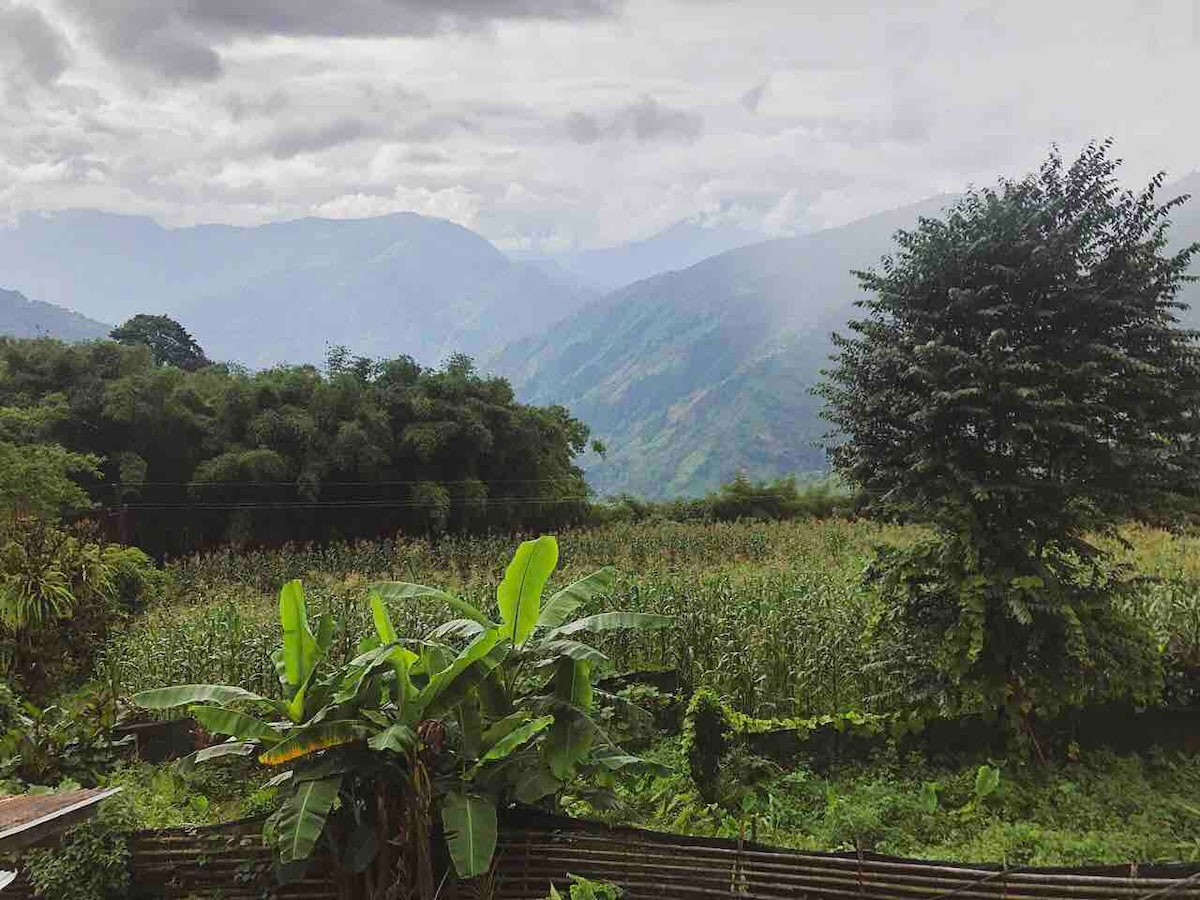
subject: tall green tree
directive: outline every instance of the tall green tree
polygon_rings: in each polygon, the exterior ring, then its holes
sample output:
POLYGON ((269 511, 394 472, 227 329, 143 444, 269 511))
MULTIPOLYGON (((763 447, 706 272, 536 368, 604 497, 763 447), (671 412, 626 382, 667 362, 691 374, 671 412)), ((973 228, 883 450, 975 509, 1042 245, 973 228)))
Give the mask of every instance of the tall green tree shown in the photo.
POLYGON ((1108 142, 1090 145, 1068 166, 1056 150, 1034 175, 967 193, 942 220, 924 219, 914 231, 897 233, 898 251, 877 270, 857 273, 869 297, 858 304, 867 314, 836 340, 837 354, 820 390, 836 430, 830 452, 836 469, 862 488, 875 510, 929 523, 937 530, 935 541, 881 559, 875 573, 893 603, 890 623, 918 654, 932 646, 936 693, 943 703, 1045 707, 1053 680, 1062 679, 1066 701, 1152 689, 1153 673, 1140 655, 1143 636, 1111 603, 1120 581, 1085 536, 1145 512, 1160 514, 1195 496, 1200 479, 1200 360, 1196 333, 1178 327, 1178 295, 1198 246, 1168 251, 1168 216, 1186 197, 1159 203, 1160 173, 1139 193, 1120 189, 1108 142))
POLYGON ((137 314, 109 333, 113 340, 126 345, 144 345, 150 348, 156 362, 190 371, 206 366, 209 362, 200 346, 191 335, 179 322, 166 315, 137 314))

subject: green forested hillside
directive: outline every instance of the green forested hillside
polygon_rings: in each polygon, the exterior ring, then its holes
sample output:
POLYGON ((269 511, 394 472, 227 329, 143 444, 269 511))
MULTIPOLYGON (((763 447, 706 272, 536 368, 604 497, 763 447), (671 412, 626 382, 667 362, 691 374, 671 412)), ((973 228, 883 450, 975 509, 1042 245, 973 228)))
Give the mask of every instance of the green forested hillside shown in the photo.
POLYGON ((28 510, 47 505, 33 471, 54 486, 53 469, 71 469, 88 490, 96 515, 112 535, 151 551, 175 553, 219 541, 272 542, 366 536, 406 529, 555 527, 580 517, 587 488, 573 460, 586 444, 588 430, 563 408, 534 408, 517 404, 505 380, 477 377, 469 360, 457 356, 441 369, 423 369, 407 357, 376 361, 334 353, 323 371, 310 366, 278 367, 251 374, 214 364, 191 371, 154 362, 148 347, 102 342, 70 345, 51 340, 0 339, 0 481, 8 506, 28 510), (69 460, 61 448, 93 457, 69 460))
MULTIPOLYGON (((819 418, 820 404, 810 393, 829 354, 831 333, 844 328, 861 293, 852 270, 874 267, 892 249, 895 230, 914 225, 919 215, 938 215, 951 198, 941 197, 839 227, 792 239, 772 241, 730 251, 683 270, 648 278, 591 304, 541 337, 509 346, 497 365, 526 400, 567 404, 609 446, 606 458, 588 456, 585 466, 590 484, 601 493, 629 492, 653 498, 703 494, 742 471, 757 479, 825 470, 825 453, 816 445, 828 426, 819 418)), ((1200 239, 1200 201, 1173 211, 1172 243, 1181 244, 1200 239)), ((1163 197, 1200 192, 1200 173, 1163 188, 1163 197)), ((1200 284, 1190 284, 1180 298, 1194 306, 1200 302, 1200 284)), ((1194 310, 1183 315, 1185 322, 1200 323, 1200 316, 1194 310)))

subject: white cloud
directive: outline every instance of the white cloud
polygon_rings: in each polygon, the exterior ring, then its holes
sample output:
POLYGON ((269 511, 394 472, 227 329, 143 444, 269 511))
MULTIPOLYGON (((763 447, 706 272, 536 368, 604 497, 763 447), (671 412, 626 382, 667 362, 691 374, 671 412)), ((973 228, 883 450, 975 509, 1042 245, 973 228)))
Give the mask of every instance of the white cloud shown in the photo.
POLYGON ((172 0, 0 0, 0 21, 21 23, 0 33, 0 73, 9 90, 0 110, 0 212, 84 206, 153 214, 166 224, 217 221, 248 223, 313 214, 356 216, 410 209, 468 224, 503 246, 569 248, 640 238, 685 217, 726 220, 778 234, 825 225, 1032 167, 1056 141, 1069 153, 1092 137, 1114 136, 1132 178, 1163 168, 1180 175, 1200 165, 1200 124, 1186 113, 1200 62, 1200 17, 1195 0, 1097 0, 891 3, 850 0, 818 13, 812 5, 763 0, 500 1, 356 0, 347 4, 172 0))

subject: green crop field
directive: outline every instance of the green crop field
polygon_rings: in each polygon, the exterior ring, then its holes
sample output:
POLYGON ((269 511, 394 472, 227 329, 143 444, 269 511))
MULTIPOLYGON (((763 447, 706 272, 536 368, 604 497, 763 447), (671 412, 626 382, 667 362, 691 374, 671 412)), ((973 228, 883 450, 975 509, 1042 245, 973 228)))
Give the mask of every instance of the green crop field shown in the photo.
MULTIPOLYGON (((584 796, 564 800, 571 812, 671 830, 731 835, 753 832, 762 841, 819 849, 863 847, 895 853, 1028 864, 1200 858, 1200 758, 1176 748, 1121 754, 1099 747, 1069 750, 1065 758, 1043 762, 1018 754, 928 758, 890 745, 819 771, 802 761, 781 764, 746 754, 726 760, 717 799, 706 802, 692 784, 678 735, 654 737, 645 751, 672 771, 619 784, 607 803, 595 806, 584 796), (995 789, 981 793, 976 785, 981 765, 1000 774, 995 789)), ((760 718, 903 711, 905 702, 873 665, 870 630, 877 603, 861 581, 871 551, 880 543, 912 543, 919 530, 834 520, 830 521, 618 524, 560 534, 564 563, 554 582, 559 585, 608 563, 621 572, 614 589, 590 608, 664 613, 674 617, 670 629, 599 640, 615 671, 670 669, 690 688, 711 687, 735 709, 760 718)), ((342 625, 332 652, 343 658, 354 655, 353 637, 371 627, 366 585, 380 579, 413 581, 449 589, 487 609, 516 540, 493 537, 356 543, 197 555, 170 563, 166 593, 106 645, 101 664, 122 695, 170 684, 215 682, 268 691, 277 678, 269 654, 278 641, 277 591, 287 579, 303 578, 312 615, 330 610, 342 625)), ((1128 602, 1154 627, 1167 669, 1194 666, 1200 649, 1200 539, 1132 526, 1107 541, 1139 583, 1128 602)), ((266 802, 254 771, 193 784, 161 770, 151 778, 136 770, 118 775, 143 820, 154 824, 203 821, 266 802)), ((391 611, 401 634, 420 635, 445 616, 435 606, 397 605, 391 611)))

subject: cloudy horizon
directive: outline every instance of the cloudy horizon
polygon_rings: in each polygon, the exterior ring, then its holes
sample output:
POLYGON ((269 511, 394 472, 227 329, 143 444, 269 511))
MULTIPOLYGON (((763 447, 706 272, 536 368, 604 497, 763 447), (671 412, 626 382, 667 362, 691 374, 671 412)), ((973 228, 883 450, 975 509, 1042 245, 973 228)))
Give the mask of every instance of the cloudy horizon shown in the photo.
POLYGON ((1089 140, 1111 136, 1132 180, 1164 168, 1173 180, 1200 168, 1191 86, 1200 67, 1200 0, 1070 3, 843 3, 835 7, 743 0, 362 0, 339 4, 300 0, 0 0, 0 220, 30 211, 81 208, 150 215, 167 226, 214 222, 246 225, 305 216, 357 217, 409 211, 452 219, 508 250, 551 252, 641 239, 682 219, 732 223, 773 236, 824 227, 1033 168, 1055 142, 1069 155, 1089 140))

